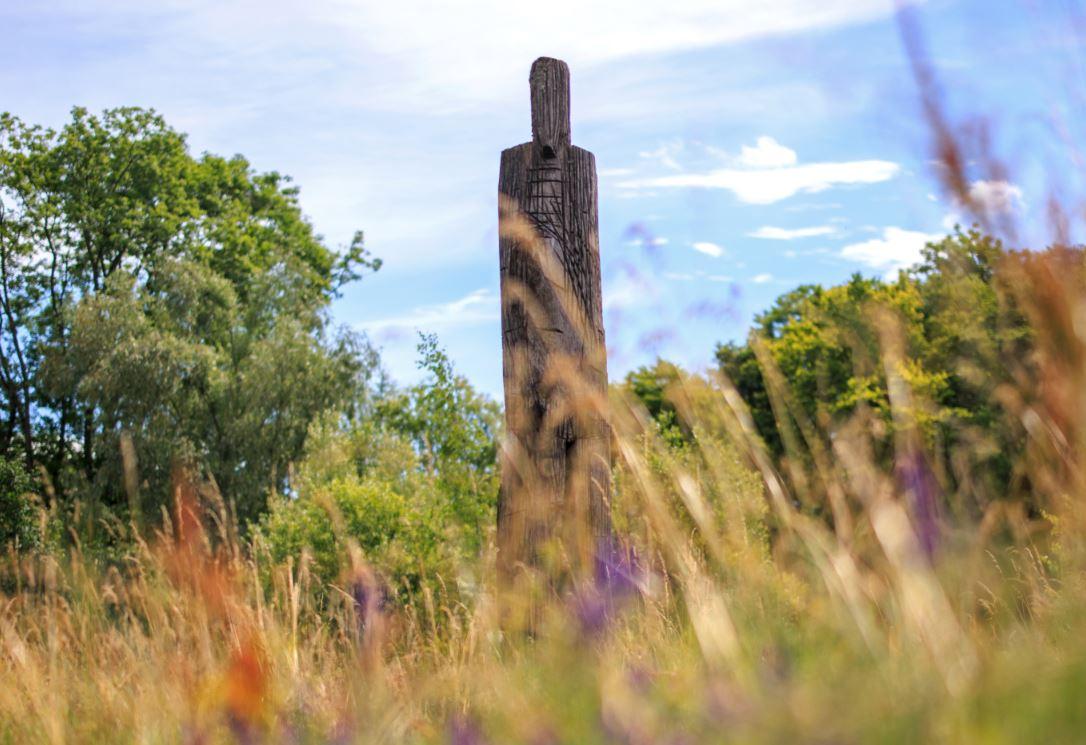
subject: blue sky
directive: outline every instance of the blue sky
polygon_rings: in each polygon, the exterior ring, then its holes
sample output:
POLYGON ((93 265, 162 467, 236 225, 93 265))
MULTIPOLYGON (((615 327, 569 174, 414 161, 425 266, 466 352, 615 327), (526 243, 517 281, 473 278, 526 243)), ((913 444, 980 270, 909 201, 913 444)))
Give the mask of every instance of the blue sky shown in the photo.
MULTIPOLYGON (((573 141, 597 154, 605 312, 612 378, 661 355, 696 369, 710 364, 715 342, 744 337, 752 316, 796 283, 841 281, 853 272, 884 277, 915 260, 924 241, 946 231, 961 210, 939 190, 928 132, 900 40, 892 0, 674 0, 667 2, 555 0, 547 5, 501 1, 138 2, 131 0, 59 2, 0 2, 0 107, 32 122, 60 127, 73 107, 152 106, 187 135, 194 152, 243 153, 259 169, 286 172, 300 185, 303 209, 331 245, 343 245, 358 228, 385 268, 348 289, 333 308, 336 321, 364 330, 382 350, 386 367, 401 382, 413 380, 416 331, 436 332, 461 371, 486 392, 501 397, 495 184, 500 150, 530 138, 527 73, 537 55, 561 56, 572 66, 573 141)), ((1086 120, 1086 17, 1072 0, 928 0, 913 4, 955 122, 983 119, 1007 172, 971 163, 974 194, 985 209, 1023 223, 1022 242, 1043 244, 1049 190, 1078 194, 1086 120)))

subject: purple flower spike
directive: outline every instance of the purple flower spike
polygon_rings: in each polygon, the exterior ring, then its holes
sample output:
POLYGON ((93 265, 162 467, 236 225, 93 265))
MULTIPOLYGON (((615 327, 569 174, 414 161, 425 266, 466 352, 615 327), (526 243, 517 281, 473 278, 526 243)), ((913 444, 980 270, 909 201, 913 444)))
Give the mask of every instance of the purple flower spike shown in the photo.
POLYGON ((900 459, 896 470, 899 483, 907 495, 909 508, 912 516, 919 543, 926 557, 931 560, 937 551, 940 537, 939 522, 939 506, 940 488, 924 455, 919 449, 914 449, 900 459))
POLYGON ((362 567, 354 570, 349 589, 350 594, 354 602, 354 606, 358 627, 359 639, 365 639, 375 627, 379 626, 382 616, 387 610, 389 600, 387 591, 373 572, 366 567, 362 567))
POLYGON ((450 745, 486 745, 487 743, 476 721, 471 717, 461 714, 457 714, 450 718, 448 725, 448 738, 450 745))
POLYGON ((595 556, 592 582, 575 594, 572 600, 572 610, 585 636, 597 636, 607 628, 620 606, 641 592, 644 584, 644 574, 632 549, 624 546, 614 539, 606 539, 600 543, 595 556))

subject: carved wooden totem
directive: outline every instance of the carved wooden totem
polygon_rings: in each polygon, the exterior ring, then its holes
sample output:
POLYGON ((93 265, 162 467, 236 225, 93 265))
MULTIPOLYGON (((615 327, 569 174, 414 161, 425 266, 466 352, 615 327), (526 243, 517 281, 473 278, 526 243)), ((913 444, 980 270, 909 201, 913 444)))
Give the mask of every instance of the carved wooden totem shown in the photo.
POLYGON ((499 185, 499 223, 504 383, 507 430, 498 513, 499 565, 506 579, 515 579, 522 570, 546 569, 544 555, 554 555, 569 568, 586 568, 602 538, 609 534, 610 430, 606 415, 607 382, 598 233, 597 180, 593 153, 571 145, 569 69, 560 59, 539 58, 530 71, 532 140, 502 152, 499 185))

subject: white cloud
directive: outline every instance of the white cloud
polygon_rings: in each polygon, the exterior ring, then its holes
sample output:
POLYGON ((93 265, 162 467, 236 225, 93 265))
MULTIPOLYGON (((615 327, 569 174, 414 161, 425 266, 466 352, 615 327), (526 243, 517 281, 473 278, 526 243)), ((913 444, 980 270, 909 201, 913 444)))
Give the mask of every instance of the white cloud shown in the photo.
POLYGON ((835 232, 834 228, 827 226, 820 226, 792 229, 769 226, 764 226, 748 234, 749 237, 774 240, 783 240, 787 241, 811 237, 831 235, 835 232))
MULTIPOLYGON (((437 97, 504 98, 506 85, 523 86, 525 63, 542 54, 565 58, 571 65, 583 66, 632 56, 708 47, 758 38, 859 23, 890 15, 895 5, 869 0, 768 0, 754 4, 744 0, 674 0, 663 13, 658 3, 623 0, 550 0, 542 12, 538 4, 505 0, 471 0, 453 3, 436 3, 431 0, 400 0, 396 2, 373 2, 369 0, 325 0, 308 12, 348 40, 368 47, 403 71, 402 78, 418 86, 425 84, 437 97)), ((397 91, 391 86, 381 94, 394 97, 397 91)))
MULTIPOLYGON (((901 168, 897 163, 880 160, 866 160, 799 164, 796 152, 767 136, 759 136, 754 146, 742 146, 740 156, 731 160, 733 165, 711 169, 689 170, 679 163, 676 156, 689 150, 681 140, 664 144, 657 150, 640 153, 641 157, 657 161, 668 169, 682 172, 668 175, 628 179, 617 184, 627 195, 638 191, 643 196, 658 188, 697 188, 730 190, 740 201, 751 204, 772 204, 801 193, 818 193, 838 185, 879 183, 893 178, 901 168)), ((694 142, 697 148, 719 159, 729 160, 724 151, 707 144, 694 142)), ((782 229, 766 228, 772 233, 782 229)), ((776 237, 770 235, 754 237, 776 237)))
POLYGON ((605 279, 603 289, 603 309, 609 311, 622 311, 651 304, 659 298, 660 292, 659 287, 647 277, 642 275, 624 273, 615 277, 605 279))
POLYGON ((771 168, 795 165, 797 161, 797 152, 778 143, 774 138, 767 136, 759 136, 754 147, 743 145, 741 151, 739 161, 741 165, 757 168, 771 168))
POLYGON ((969 197, 978 210, 986 217, 991 218, 1013 214, 1018 208, 1024 204, 1022 191, 1020 187, 1004 180, 978 180, 971 183, 969 191, 969 197))
POLYGON ((665 272, 662 275, 664 279, 672 281, 693 281, 696 277, 696 275, 689 273, 665 272))
POLYGON ((1022 189, 1018 186, 1005 180, 977 180, 970 183, 968 198, 971 204, 967 205, 961 200, 955 197, 952 201, 952 209, 942 218, 941 226, 950 232, 956 225, 968 227, 978 218, 985 220, 993 220, 1013 216, 1025 207, 1025 202, 1022 189))
POLYGON ((922 256, 922 250, 927 242, 936 240, 942 236, 907 230, 896 227, 886 227, 881 237, 845 246, 840 253, 840 257, 864 264, 873 269, 884 272, 887 278, 893 278, 898 271, 914 265, 919 262, 922 256))
POLYGON ((752 278, 752 282, 758 284, 762 284, 767 283, 773 280, 773 275, 766 273, 762 273, 757 275, 752 278))
POLYGON ((725 249, 719 245, 711 242, 702 241, 692 243, 692 248, 699 252, 715 258, 718 258, 725 254, 725 249))
POLYGON ((500 318, 499 300, 497 295, 489 289, 483 288, 474 291, 463 297, 447 303, 421 306, 403 315, 359 322, 355 327, 359 330, 374 333, 412 329, 427 330, 494 321, 500 318))
POLYGON ((639 156, 643 159, 656 162, 669 169, 679 171, 683 170, 682 166, 678 163, 677 157, 684 149, 684 144, 682 140, 678 139, 663 143, 655 150, 639 152, 639 156))
POLYGON ((313 0, 304 4, 276 0, 209 3, 186 0, 60 0, 49 5, 48 20, 67 13, 92 30, 112 34, 134 31, 153 34, 163 48, 160 53, 186 59, 198 53, 201 58, 261 70, 270 64, 287 72, 301 65, 324 68, 328 84, 346 96, 364 91, 365 105, 430 111, 471 102, 501 100, 524 86, 527 65, 538 55, 558 56, 579 67, 630 57, 702 48, 748 40, 858 24, 891 15, 895 4, 865 0, 765 0, 754 5, 746 0, 673 0, 662 13, 658 3, 623 0, 550 0, 544 9, 533 3, 504 0, 374 2, 370 0, 313 0), (372 63, 379 74, 367 75, 363 89, 357 79, 359 62, 372 63))
POLYGON ((729 275, 707 275, 706 278, 708 281, 717 282, 731 282, 735 279, 729 275))
POLYGON ((669 243, 669 238, 658 236, 650 236, 640 235, 626 241, 625 244, 632 247, 661 247, 669 243))
POLYGON ((701 173, 687 173, 621 182, 620 187, 634 190, 658 188, 690 188, 723 189, 730 191, 741 201, 750 204, 771 204, 801 193, 817 193, 838 185, 879 183, 893 178, 901 168, 896 163, 879 160, 815 163, 765 169, 743 169, 723 168, 701 173))
POLYGON ((946 214, 941 221, 942 226, 948 233, 954 230, 956 226, 961 226, 968 223, 964 220, 960 213, 953 211, 946 214))

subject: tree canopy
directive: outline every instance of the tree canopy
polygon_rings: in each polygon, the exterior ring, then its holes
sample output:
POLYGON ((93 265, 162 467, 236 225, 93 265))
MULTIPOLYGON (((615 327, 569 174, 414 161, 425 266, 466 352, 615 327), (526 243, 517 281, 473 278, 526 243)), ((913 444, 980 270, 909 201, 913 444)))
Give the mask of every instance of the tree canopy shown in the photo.
POLYGON ((0 454, 32 474, 44 473, 51 490, 64 500, 80 495, 90 503, 154 513, 162 505, 171 459, 185 456, 206 469, 244 520, 259 513, 269 492, 285 485, 290 463, 301 454, 309 426, 323 411, 347 407, 368 367, 364 339, 331 330, 325 311, 342 286, 381 264, 367 253, 360 233, 339 252, 326 245, 300 211, 297 189, 282 174, 256 172, 242 156, 191 155, 184 138, 153 111, 121 107, 96 116, 78 107, 60 131, 29 125, 10 115, 0 115, 0 454), (125 469, 139 471, 136 480, 121 478, 125 469))
POLYGON ((1004 381, 1030 364, 1030 328, 1015 298, 1005 260, 1015 256, 998 241, 975 230, 959 232, 926 246, 921 264, 889 281, 855 275, 845 283, 828 288, 806 284, 781 296, 772 307, 757 317, 748 342, 719 344, 715 353, 720 368, 747 402, 757 429, 773 453, 786 454, 792 424, 813 423, 830 432, 862 407, 873 414, 886 442, 895 429, 887 383, 887 363, 907 383, 915 403, 909 419, 932 449, 944 455, 947 479, 962 486, 976 479, 1005 481, 1011 477, 1007 451, 1013 451, 1022 436, 1018 426, 1004 415, 995 392, 1004 381), (972 451, 986 456, 968 465, 949 461, 953 444, 972 437, 972 451), (900 354, 888 363, 887 345, 900 343, 900 354))

